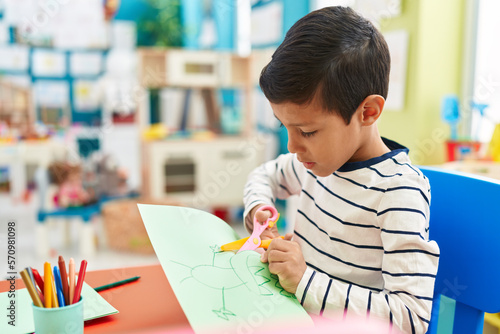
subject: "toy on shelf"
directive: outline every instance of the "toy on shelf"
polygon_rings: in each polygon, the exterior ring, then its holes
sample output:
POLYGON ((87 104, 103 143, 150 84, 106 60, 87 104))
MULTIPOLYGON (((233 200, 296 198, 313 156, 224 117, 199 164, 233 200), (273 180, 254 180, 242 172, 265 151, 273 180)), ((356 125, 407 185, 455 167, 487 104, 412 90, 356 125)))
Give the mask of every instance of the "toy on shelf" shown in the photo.
POLYGON ((86 171, 85 180, 86 184, 92 185, 93 188, 96 195, 99 199, 110 197, 114 197, 125 196, 129 194, 130 190, 127 183, 128 175, 127 171, 121 167, 113 156, 109 154, 96 153, 91 156, 87 165, 88 169, 86 171))
POLYGON ((481 152, 482 146, 481 142, 476 141, 458 140, 450 140, 446 142, 447 148, 447 161, 477 160, 481 160, 481 152))
POLYGON ((144 140, 149 141, 160 140, 166 138, 168 134, 168 130, 165 125, 161 124, 162 123, 158 123, 152 125, 146 129, 142 131, 142 136, 144 140))
POLYGON ((4 193, 2 192, 8 193, 10 192, 11 184, 10 186, 9 168, 5 166, 0 166, 0 193, 4 193))
POLYGON ((1 137, 16 138, 27 139, 36 138, 37 136, 34 130, 34 115, 32 103, 32 95, 31 90, 27 87, 23 87, 7 80, 3 79, 0 82, 0 123, 2 123, 2 132, 1 137), (8 129, 8 134, 4 133, 8 129))
POLYGON ((117 12, 120 6, 120 0, 104 0, 103 3, 104 7, 104 11, 105 19, 108 21, 112 19, 114 19, 113 18, 117 12))
POLYGON ((54 162, 49 167, 49 171, 52 179, 58 187, 58 189, 54 197, 54 203, 59 207, 63 208, 84 206, 94 202, 93 196, 83 187, 82 176, 82 171, 80 166, 67 163, 68 162, 54 162))
POLYGON ((443 98, 442 102, 441 113, 443 120, 450 124, 451 132, 451 140, 455 141, 458 139, 458 135, 457 126, 460 119, 460 114, 458 97, 455 95, 448 95, 443 98))
POLYGON ((487 115, 485 113, 485 109, 490 105, 482 103, 478 103, 473 101, 472 103, 471 101, 471 106, 472 110, 477 110, 478 115, 477 120, 476 128, 475 128, 473 136, 474 139, 479 140, 480 135, 483 121, 484 118, 489 119, 487 115))
MULTIPOLYGON (((446 140, 447 161, 476 160, 481 159, 482 152, 481 151, 482 147, 481 142, 478 141, 478 137, 477 130, 471 141, 470 139, 459 138, 458 129, 458 124, 461 118, 460 109, 460 105, 458 96, 452 94, 442 97, 441 113, 442 119, 450 125, 450 140, 446 140)), ((472 108, 479 110, 482 116, 486 105, 481 105, 476 103, 472 103, 472 108)))
POLYGON ((496 162, 500 162, 500 124, 496 124, 489 146, 489 152, 492 159, 492 160, 496 162))

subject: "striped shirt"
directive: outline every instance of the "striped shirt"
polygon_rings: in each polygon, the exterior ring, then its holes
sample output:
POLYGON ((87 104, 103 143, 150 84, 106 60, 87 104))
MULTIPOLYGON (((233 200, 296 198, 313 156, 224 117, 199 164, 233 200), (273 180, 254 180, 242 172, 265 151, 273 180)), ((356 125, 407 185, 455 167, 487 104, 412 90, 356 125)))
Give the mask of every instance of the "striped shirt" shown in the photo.
POLYGON ((276 159, 260 166, 251 173, 245 188, 245 217, 256 204, 274 204, 276 198, 285 199, 292 195, 299 195, 297 213, 294 225, 294 240, 300 244, 307 268, 297 288, 296 296, 308 312, 325 316, 335 316, 341 311, 347 317, 352 314, 381 317, 406 333, 425 333, 430 320, 434 283, 439 261, 439 248, 435 242, 428 239, 429 225, 430 186, 427 179, 418 168, 411 165, 406 148, 394 142, 383 139, 391 151, 381 156, 366 161, 347 163, 328 177, 317 177, 299 162, 294 154, 281 155, 276 159))

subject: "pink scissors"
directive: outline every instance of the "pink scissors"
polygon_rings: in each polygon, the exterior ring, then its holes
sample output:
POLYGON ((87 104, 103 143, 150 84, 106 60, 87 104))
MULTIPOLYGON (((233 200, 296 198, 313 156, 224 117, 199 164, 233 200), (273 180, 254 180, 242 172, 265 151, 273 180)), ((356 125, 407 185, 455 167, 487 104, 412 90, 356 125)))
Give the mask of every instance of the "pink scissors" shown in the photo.
POLYGON ((238 252, 238 253, 245 250, 254 250, 261 246, 262 241, 260 237, 263 231, 267 228, 272 228, 279 218, 279 214, 275 207, 269 205, 265 205, 258 208, 256 212, 269 210, 272 214, 272 216, 268 218, 264 224, 259 223, 256 218, 255 219, 256 214, 254 214, 253 227, 253 231, 251 235, 241 247, 238 252))

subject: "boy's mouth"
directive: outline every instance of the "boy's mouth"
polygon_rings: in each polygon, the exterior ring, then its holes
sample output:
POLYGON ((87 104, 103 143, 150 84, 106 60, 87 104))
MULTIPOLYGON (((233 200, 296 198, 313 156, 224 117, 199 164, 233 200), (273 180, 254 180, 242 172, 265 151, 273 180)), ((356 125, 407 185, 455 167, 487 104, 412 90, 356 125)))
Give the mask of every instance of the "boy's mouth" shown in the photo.
POLYGON ((303 162, 304 167, 307 169, 312 169, 314 167, 315 163, 313 162, 303 162))

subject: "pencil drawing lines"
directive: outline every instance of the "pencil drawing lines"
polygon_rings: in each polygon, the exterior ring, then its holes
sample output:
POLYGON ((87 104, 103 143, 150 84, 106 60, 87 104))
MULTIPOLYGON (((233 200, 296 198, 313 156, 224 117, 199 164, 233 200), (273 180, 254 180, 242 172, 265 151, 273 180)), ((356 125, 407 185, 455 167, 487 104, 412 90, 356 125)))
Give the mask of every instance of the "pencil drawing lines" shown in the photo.
POLYGON ((265 265, 255 258, 255 253, 251 251, 246 251, 232 255, 227 261, 229 254, 226 253, 224 257, 218 262, 225 262, 224 265, 216 264, 216 256, 220 254, 218 245, 210 246, 212 254, 212 263, 191 266, 172 260, 171 261, 179 265, 190 269, 190 275, 181 280, 181 284, 189 279, 193 279, 205 287, 221 291, 222 301, 222 308, 212 310, 220 319, 229 320, 231 316, 238 316, 234 313, 226 308, 226 298, 228 293, 234 289, 244 287, 248 290, 257 295, 264 296, 273 296, 273 291, 265 286, 268 283, 272 284, 273 279, 275 281, 274 285, 282 296, 293 297, 280 286, 277 276, 267 273, 265 265))

